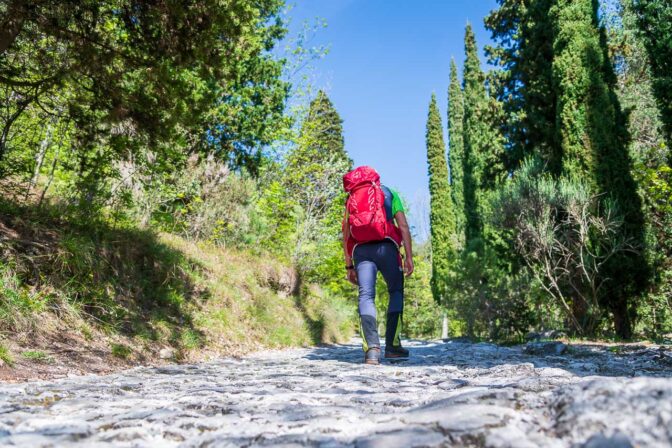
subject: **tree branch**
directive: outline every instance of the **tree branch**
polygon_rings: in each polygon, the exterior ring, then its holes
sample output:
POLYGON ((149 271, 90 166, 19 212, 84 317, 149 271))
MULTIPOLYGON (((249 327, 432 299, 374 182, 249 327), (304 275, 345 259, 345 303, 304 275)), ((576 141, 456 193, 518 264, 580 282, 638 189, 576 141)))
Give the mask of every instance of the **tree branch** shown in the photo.
POLYGON ((9 2, 5 19, 0 25, 0 55, 4 54, 12 45, 15 41, 22 29, 25 21, 25 10, 22 8, 23 0, 15 0, 9 2))

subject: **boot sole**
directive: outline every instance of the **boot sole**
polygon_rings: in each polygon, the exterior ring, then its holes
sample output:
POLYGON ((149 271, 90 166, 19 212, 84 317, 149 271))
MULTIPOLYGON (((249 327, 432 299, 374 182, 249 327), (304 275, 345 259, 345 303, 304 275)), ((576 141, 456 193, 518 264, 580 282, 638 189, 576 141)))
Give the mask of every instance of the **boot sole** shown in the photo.
POLYGON ((409 359, 410 355, 405 355, 391 354, 387 354, 387 352, 384 356, 385 359, 397 359, 402 360, 409 359))
POLYGON ((380 363, 380 361, 378 360, 365 360, 365 364, 370 365, 379 365, 380 363))

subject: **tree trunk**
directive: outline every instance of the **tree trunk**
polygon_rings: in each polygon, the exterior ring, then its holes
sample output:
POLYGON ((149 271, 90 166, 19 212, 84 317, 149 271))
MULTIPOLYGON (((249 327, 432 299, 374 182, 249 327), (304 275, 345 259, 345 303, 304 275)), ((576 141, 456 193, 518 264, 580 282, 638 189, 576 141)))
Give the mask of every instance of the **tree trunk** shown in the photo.
POLYGON ((448 318, 447 310, 444 307, 443 311, 442 320, 442 333, 441 338, 444 339, 448 338, 449 319, 448 318))
POLYGON ((614 317, 614 326, 617 336, 624 340, 628 340, 632 338, 632 322, 628 311, 627 302, 625 299, 620 299, 613 305, 612 310, 614 317))
POLYGON ((582 298, 578 297, 573 297, 571 303, 571 311, 574 318, 573 322, 576 322, 571 325, 573 332, 577 335, 586 335, 586 327, 588 310, 585 302, 582 298))
POLYGON ((43 165, 47 150, 51 144, 52 134, 52 124, 50 123, 47 128, 45 137, 43 139, 40 145, 40 149, 36 157, 35 167, 33 175, 30 180, 28 188, 26 192, 26 200, 28 199, 32 191, 37 184, 41 170, 43 165))

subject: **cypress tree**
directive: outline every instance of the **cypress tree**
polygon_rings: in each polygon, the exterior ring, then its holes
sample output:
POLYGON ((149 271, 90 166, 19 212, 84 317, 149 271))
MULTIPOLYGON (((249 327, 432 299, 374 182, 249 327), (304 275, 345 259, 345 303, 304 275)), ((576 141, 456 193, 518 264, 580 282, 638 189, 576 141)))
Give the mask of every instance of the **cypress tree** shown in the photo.
POLYGON ((465 224, 465 237, 467 246, 471 241, 482 239, 482 225, 477 194, 477 188, 480 180, 479 171, 479 155, 480 146, 479 133, 480 129, 478 116, 480 99, 485 96, 484 77, 480 67, 474 35, 470 24, 468 23, 465 34, 465 51, 466 57, 463 75, 464 114, 463 139, 464 143, 463 174, 464 178, 463 189, 465 224))
POLYGON ((639 24, 650 58, 651 68, 654 76, 653 85, 665 127, 665 131, 668 148, 672 148, 672 3, 668 0, 634 0, 634 6, 639 18, 639 24))
POLYGON ((426 139, 430 197, 431 204, 430 215, 432 258, 432 274, 431 283, 432 293, 437 302, 444 304, 448 293, 448 278, 453 250, 451 240, 456 231, 453 210, 451 200, 451 188, 449 182, 448 171, 441 119, 437 104, 435 95, 432 95, 429 110, 426 132, 426 139))
POLYGON ((466 244, 477 251, 482 250, 483 240, 483 220, 484 192, 495 187, 501 179, 504 173, 502 164, 504 157, 502 136, 498 128, 495 117, 499 106, 490 98, 486 89, 485 75, 481 69, 475 37, 471 25, 467 24, 465 35, 465 51, 466 57, 463 76, 464 119, 463 132, 463 190, 465 217, 465 230, 466 244))
POLYGON ((553 86, 552 68, 553 54, 553 27, 550 21, 549 11, 555 0, 498 0, 500 7, 485 18, 485 23, 498 45, 487 49, 490 62, 499 66, 501 70, 499 74, 500 87, 496 93, 498 99, 502 101, 506 119, 502 128, 508 142, 508 168, 513 171, 519 166, 523 159, 533 154, 546 162, 546 168, 557 176, 560 172, 561 151, 555 134, 555 116, 557 96, 553 86))
MULTIPOLYGON (((624 220, 621 237, 639 247, 643 246, 643 219, 640 200, 631 173, 631 163, 627 148, 627 134, 626 123, 614 90, 615 78, 607 52, 605 34, 598 21, 598 0, 557 0, 550 12, 554 25, 554 59, 553 63, 554 85, 558 98, 556 121, 558 137, 562 151, 562 172, 567 177, 588 179, 597 194, 605 194, 616 206, 624 220)), ((647 273, 645 259, 636 252, 623 252, 609 259, 603 268, 604 279, 603 304, 613 313, 615 328, 620 337, 631 337, 634 304, 631 299, 641 292, 646 285, 647 273)))
POLYGON ((656 168, 667 162, 666 148, 658 143, 665 141, 665 132, 653 85, 654 78, 645 43, 646 39, 639 31, 639 21, 634 6, 636 0, 621 0, 621 8, 618 12, 620 21, 610 28, 610 40, 615 41, 609 46, 615 50, 611 60, 617 62, 618 74, 618 87, 619 97, 623 109, 628 111, 629 124, 628 128, 631 138, 630 147, 635 164, 642 163, 651 168, 656 168))
POLYGON ((455 61, 451 58, 450 77, 450 82, 448 94, 448 123, 449 145, 449 159, 452 201, 454 209, 455 221, 456 228, 459 240, 463 240, 465 228, 464 201, 464 177, 463 173, 464 169, 463 165, 464 153, 464 136, 463 132, 464 120, 464 103, 463 94, 459 79, 455 61))

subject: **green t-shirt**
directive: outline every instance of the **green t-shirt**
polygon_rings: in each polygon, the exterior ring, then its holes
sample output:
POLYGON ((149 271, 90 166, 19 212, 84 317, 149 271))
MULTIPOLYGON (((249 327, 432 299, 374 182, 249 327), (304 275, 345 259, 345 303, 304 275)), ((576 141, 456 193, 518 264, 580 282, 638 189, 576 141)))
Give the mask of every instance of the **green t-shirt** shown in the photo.
POLYGON ((403 204, 400 197, 397 192, 392 189, 384 185, 380 188, 383 190, 385 197, 385 208, 388 221, 392 221, 398 212, 404 212, 403 204))

